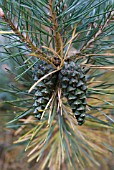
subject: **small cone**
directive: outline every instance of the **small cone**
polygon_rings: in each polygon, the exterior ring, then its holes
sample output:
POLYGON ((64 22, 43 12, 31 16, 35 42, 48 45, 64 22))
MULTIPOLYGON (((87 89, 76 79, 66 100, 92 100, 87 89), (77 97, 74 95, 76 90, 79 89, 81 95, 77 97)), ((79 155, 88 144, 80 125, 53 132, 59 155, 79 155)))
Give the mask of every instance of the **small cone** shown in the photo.
MULTIPOLYGON (((43 111, 45 108, 54 90, 55 86, 56 74, 52 75, 51 75, 47 77, 43 80, 37 84, 34 90, 35 90, 34 97, 35 101, 33 105, 34 107, 34 111, 35 117, 39 119, 39 121, 42 115, 43 111)), ((40 78, 49 73, 55 70, 54 69, 54 68, 49 64, 44 61, 41 61, 37 63, 34 68, 33 73, 33 79, 34 81, 38 81, 40 78)))
POLYGON ((65 61, 64 66, 60 72, 61 82, 61 87, 63 91, 63 97, 64 95, 67 99, 69 104, 72 109, 77 120, 79 125, 82 125, 84 122, 85 115, 86 109, 86 92, 87 88, 86 83, 86 78, 81 68, 77 63, 72 61, 73 62, 66 62, 65 61))

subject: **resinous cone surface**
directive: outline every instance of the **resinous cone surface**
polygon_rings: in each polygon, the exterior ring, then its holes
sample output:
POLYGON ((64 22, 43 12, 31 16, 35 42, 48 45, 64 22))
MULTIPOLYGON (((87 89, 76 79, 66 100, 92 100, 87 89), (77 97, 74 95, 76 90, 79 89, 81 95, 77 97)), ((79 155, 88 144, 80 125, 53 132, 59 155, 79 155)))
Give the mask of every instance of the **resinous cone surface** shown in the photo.
MULTIPOLYGON (((33 107, 34 105, 34 111, 35 117, 36 117, 40 120, 42 113, 46 106, 54 90, 55 85, 56 75, 54 74, 53 76, 53 74, 49 76, 43 80, 39 83, 37 85, 34 90, 35 90, 34 97, 35 103, 34 101, 33 107)), ((52 72, 54 70, 53 66, 49 64, 44 61, 41 61, 37 63, 34 68, 33 73, 33 78, 35 82, 39 80, 42 77, 50 72, 52 72)))
POLYGON ((79 125, 82 125, 84 122, 85 115, 86 109, 86 92, 87 88, 86 83, 86 78, 80 65, 79 65, 75 62, 71 61, 73 62, 65 62, 64 66, 60 72, 60 76, 59 76, 61 80, 60 84, 63 91, 63 97, 64 95, 67 99, 69 104, 72 109, 73 113, 74 113, 79 125))

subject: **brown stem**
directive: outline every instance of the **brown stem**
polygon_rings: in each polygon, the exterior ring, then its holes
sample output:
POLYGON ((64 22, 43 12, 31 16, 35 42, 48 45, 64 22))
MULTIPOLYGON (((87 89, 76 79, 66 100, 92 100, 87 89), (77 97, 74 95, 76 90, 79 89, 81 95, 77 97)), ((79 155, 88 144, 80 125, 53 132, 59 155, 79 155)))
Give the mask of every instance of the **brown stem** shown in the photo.
MULTIPOLYGON (((61 57, 62 60, 63 58, 63 43, 61 35, 59 31, 58 30, 59 26, 57 20, 57 15, 55 11, 53 11, 52 6, 52 0, 49 0, 49 5, 50 15, 50 19, 53 25, 53 29, 52 27, 54 34, 55 42, 56 50, 57 54, 61 57)), ((60 60, 59 58, 58 60, 60 60)))

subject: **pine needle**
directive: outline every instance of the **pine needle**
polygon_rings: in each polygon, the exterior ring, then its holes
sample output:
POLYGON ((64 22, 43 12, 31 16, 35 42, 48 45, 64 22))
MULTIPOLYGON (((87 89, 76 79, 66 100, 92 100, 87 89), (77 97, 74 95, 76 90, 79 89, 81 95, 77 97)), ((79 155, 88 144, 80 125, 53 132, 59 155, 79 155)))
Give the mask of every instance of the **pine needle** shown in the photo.
POLYGON ((0 31, 0 34, 16 34, 12 31, 0 31))

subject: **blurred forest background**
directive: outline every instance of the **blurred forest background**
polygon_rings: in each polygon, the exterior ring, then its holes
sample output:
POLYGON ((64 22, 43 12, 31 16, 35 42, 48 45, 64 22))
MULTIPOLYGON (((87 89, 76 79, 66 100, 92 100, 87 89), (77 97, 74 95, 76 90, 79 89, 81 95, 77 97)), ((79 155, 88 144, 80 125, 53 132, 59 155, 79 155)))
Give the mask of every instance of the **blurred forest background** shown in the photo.
MULTIPOLYGON (((7 122, 11 120, 12 119, 12 115, 14 115, 15 109, 11 105, 4 101, 14 100, 12 99, 14 98, 10 93, 3 91, 5 92, 0 92, 0 170, 23 170, 21 169, 27 170, 31 169, 27 163, 27 159, 25 155, 23 155, 24 150, 23 152, 24 147, 20 146, 13 145, 13 142, 16 138, 15 131, 6 128, 7 124, 7 122)), ((0 89, 10 86, 10 85, 14 80, 14 76, 9 73, 8 73, 7 69, 10 70, 14 67, 12 62, 8 60, 9 61, 7 61, 0 63, 0 89)), ((0 46, 2 44, 6 41, 6 39, 0 35, 0 46)), ((3 51, 3 48, 0 47, 0 51, 3 51)))

